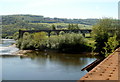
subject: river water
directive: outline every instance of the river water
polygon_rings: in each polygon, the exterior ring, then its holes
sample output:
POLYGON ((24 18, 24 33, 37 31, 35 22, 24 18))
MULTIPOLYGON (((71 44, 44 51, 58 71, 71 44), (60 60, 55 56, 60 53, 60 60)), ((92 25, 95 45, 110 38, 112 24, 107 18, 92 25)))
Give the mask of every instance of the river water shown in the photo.
POLYGON ((97 57, 93 57, 85 56, 85 54, 71 54, 59 53, 51 51, 45 51, 41 52, 36 51, 32 53, 29 53, 27 57, 20 56, 16 56, 12 55, 12 53, 17 51, 18 49, 13 46, 9 46, 16 41, 9 39, 4 39, 2 44, 0 44, 0 56, 0 60, 2 60, 2 80, 78 80, 88 72, 86 71, 81 71, 82 68, 89 64, 97 59, 97 57))

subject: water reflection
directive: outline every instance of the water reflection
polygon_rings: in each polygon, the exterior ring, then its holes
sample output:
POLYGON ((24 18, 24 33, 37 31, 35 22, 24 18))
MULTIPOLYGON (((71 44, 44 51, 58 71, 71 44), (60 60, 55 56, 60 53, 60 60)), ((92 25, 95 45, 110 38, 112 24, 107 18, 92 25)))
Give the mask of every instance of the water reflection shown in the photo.
POLYGON ((29 56, 4 56, 4 55, 2 56, 3 60, 3 78, 6 80, 77 80, 81 78, 82 76, 86 74, 86 71, 81 71, 81 69, 98 58, 91 56, 86 57, 86 55, 84 54, 68 54, 53 52, 36 52, 38 51, 31 53, 26 54, 29 56))
POLYGON ((17 56, 10 54, 18 50, 14 47, 8 47, 15 41, 11 40, 5 40, 3 44, 0 45, 0 51, 2 51, 2 55, 0 55, 0 59, 2 59, 2 79, 5 80, 78 80, 88 72, 84 71, 81 71, 81 69, 98 58, 100 57, 98 57, 90 56, 89 53, 79 54, 69 54, 59 53, 52 51, 42 51, 44 52, 39 51, 35 51, 31 53, 27 53, 26 55, 28 56, 17 56))
MULTIPOLYGON (((78 65, 78 66, 87 64, 89 62, 94 59, 94 60, 98 58, 97 57, 89 55, 90 56, 85 55, 90 53, 82 54, 68 54, 53 52, 42 52, 36 51, 32 53, 29 53, 27 54, 29 58, 30 58, 34 61, 36 61, 36 62, 44 65, 45 64, 49 62, 59 64, 65 65, 66 66, 67 65, 68 66, 72 65, 70 66, 74 66, 78 65)), ((22 56, 19 58, 23 59, 27 57, 22 56)))

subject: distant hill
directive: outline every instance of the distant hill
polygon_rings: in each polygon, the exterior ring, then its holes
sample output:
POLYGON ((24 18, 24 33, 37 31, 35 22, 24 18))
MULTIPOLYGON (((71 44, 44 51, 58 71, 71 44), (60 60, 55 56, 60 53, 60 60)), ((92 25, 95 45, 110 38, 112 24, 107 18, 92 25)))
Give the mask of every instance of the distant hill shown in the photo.
POLYGON ((64 29, 62 28, 67 29, 70 23, 71 24, 78 24, 79 29, 80 28, 84 28, 86 29, 91 28, 91 26, 97 23, 99 19, 75 19, 59 18, 51 18, 38 15, 28 15, 20 14, 18 15, 6 15, 2 16, 2 21, 0 21, 1 24, 2 22, 2 37, 4 38, 9 36, 12 37, 14 33, 18 32, 19 29, 26 30, 33 30, 48 29, 52 29, 52 27, 54 24, 56 28, 59 29, 64 29))
POLYGON ((2 16, 2 23, 3 25, 14 24, 18 22, 22 22, 35 23, 74 23, 88 25, 93 25, 97 23, 98 21, 98 19, 74 19, 60 18, 51 18, 38 15, 31 15, 27 14, 29 15, 20 14, 18 15, 6 15, 2 16))

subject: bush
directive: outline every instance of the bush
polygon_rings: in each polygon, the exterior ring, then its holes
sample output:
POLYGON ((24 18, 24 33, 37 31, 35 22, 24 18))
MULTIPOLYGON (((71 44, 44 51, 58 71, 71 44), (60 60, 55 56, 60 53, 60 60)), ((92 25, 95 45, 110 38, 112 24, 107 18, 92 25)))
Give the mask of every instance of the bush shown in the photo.
POLYGON ((84 38, 84 37, 79 34, 71 33, 73 34, 67 34, 56 36, 52 36, 48 38, 44 32, 39 32, 41 33, 28 34, 30 33, 24 33, 23 38, 18 40, 17 42, 17 46, 18 48, 26 50, 26 49, 35 50, 35 49, 42 50, 47 48, 52 49, 54 49, 64 52, 76 53, 81 52, 90 51, 92 50, 92 46, 91 48, 87 43, 87 42, 84 38))
POLYGON ((47 37, 45 32, 38 32, 40 33, 35 33, 31 36, 34 36, 32 38, 32 43, 33 41, 32 45, 33 44, 35 49, 37 49, 41 50, 46 48, 47 46, 47 37))
POLYGON ((106 19, 102 19, 98 22, 100 23, 97 23, 97 24, 93 26, 93 30, 92 33, 94 40, 95 38, 96 45, 95 43, 96 48, 95 51, 98 52, 100 53, 98 54, 103 54, 103 52, 106 52, 104 48, 105 47, 107 42, 108 42, 109 37, 112 35, 112 37, 115 33, 116 32, 110 33, 109 30, 113 29, 111 30, 115 29, 115 24, 113 19, 105 18, 106 19))
POLYGON ((14 40, 18 40, 19 36, 18 37, 19 33, 20 32, 17 32, 13 34, 13 38, 14 40))
POLYGON ((119 43, 117 40, 117 36, 115 34, 114 36, 109 38, 108 40, 109 41, 105 43, 106 45, 103 49, 106 51, 104 52, 102 53, 105 54, 107 56, 111 53, 118 47, 119 43))
POLYGON ((24 33, 23 38, 18 40, 17 43, 17 47, 21 49, 26 50, 30 49, 31 50, 39 49, 40 50, 45 48, 46 46, 46 40, 47 42, 46 38, 47 40, 46 33, 42 32, 38 32, 40 33, 28 34, 30 33, 24 33))
POLYGON ((91 47, 87 45, 87 43, 84 38, 85 37, 83 37, 79 34, 71 33, 73 34, 66 34, 54 37, 50 37, 49 40, 49 44, 50 46, 49 47, 53 49, 58 49, 60 51, 65 52, 69 52, 71 53, 74 52, 72 53, 76 52, 74 53, 81 52, 90 51, 93 49, 91 47))

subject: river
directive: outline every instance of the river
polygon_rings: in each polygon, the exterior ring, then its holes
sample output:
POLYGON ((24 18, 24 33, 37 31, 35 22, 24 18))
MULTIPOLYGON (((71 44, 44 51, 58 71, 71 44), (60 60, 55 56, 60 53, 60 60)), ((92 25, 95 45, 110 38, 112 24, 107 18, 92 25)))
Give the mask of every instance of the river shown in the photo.
POLYGON ((59 53, 51 51, 47 51, 39 52, 41 51, 36 51, 32 53, 29 53, 29 56, 25 57, 21 56, 16 56, 11 54, 19 49, 9 45, 13 45, 11 44, 15 43, 15 41, 10 39, 4 39, 2 44, 0 44, 0 56, 0 60, 2 60, 2 80, 78 80, 88 72, 86 71, 81 71, 81 69, 92 62, 98 58, 96 57, 89 57, 84 55, 86 54, 71 54, 59 53))

